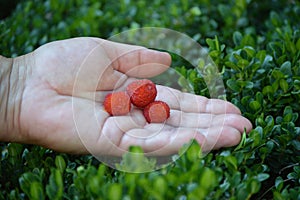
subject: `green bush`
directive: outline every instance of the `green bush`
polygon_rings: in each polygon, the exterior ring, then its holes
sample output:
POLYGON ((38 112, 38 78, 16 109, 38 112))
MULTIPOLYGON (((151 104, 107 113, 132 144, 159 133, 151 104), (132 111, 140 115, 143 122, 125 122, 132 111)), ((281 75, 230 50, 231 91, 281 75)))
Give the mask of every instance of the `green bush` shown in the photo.
MULTIPOLYGON (((226 98, 239 107, 244 115, 252 121, 254 128, 248 135, 244 134, 240 146, 212 152, 202 158, 199 145, 195 142, 169 166, 149 173, 127 173, 109 168, 90 156, 77 156, 62 154, 38 146, 1 143, 0 188, 0 199, 214 199, 278 199, 300 199, 300 121, 299 117, 300 105, 300 3, 296 1, 284 1, 276 0, 263 2, 256 0, 227 1, 217 0, 172 0, 134 1, 126 0, 116 1, 80 0, 44 1, 32 0, 19 3, 12 15, 0 22, 0 53, 6 56, 15 56, 27 53, 45 43, 55 40, 80 36, 93 36, 107 38, 116 33, 132 28, 150 26, 165 27, 186 33, 204 46, 208 47, 210 56, 218 66, 226 88, 226 98)), ((199 72, 174 54, 172 67, 187 81, 178 81, 185 91, 194 90, 197 94, 209 96, 205 83, 199 72)), ((128 170, 135 158, 127 157, 119 168, 128 170)), ((151 167, 154 161, 143 158, 145 162, 149 162, 151 167)), ((131 150, 139 151, 138 147, 131 150)))

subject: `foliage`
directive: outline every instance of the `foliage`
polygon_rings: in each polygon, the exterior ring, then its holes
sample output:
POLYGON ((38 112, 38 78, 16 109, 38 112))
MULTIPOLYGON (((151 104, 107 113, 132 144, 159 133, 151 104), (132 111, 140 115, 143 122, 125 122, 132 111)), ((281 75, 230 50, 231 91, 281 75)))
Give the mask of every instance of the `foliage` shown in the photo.
MULTIPOLYGON (((132 1, 128 0, 114 1, 83 0, 77 1, 64 0, 60 1, 50 0, 40 1, 21 1, 11 16, 0 22, 0 51, 2 55, 15 56, 27 53, 41 45, 50 41, 79 36, 94 36, 106 38, 121 31, 136 27, 153 26, 170 28, 187 34, 209 49, 209 54, 218 67, 226 87, 226 99, 239 107, 244 115, 252 121, 254 128, 248 135, 244 135, 239 147, 221 149, 202 156, 200 146, 194 141, 185 153, 182 149, 180 157, 174 157, 173 164, 156 171, 145 173, 126 173, 111 169, 89 156, 75 156, 58 153, 36 146, 16 144, 1 144, 0 187, 0 199, 160 199, 300 199, 300 120, 299 116, 300 106, 300 25, 298 21, 300 17, 300 5, 298 1, 287 1, 273 0, 272 3, 255 0, 228 1, 218 0, 175 0, 132 1)), ((173 54, 173 66, 181 77, 178 82, 184 90, 208 96, 207 83, 196 68, 173 54)), ((136 159, 147 167, 153 167, 156 161, 138 156, 127 156, 120 165, 120 169, 131 169, 137 167, 129 164, 136 159)), ((139 151, 138 147, 132 147, 131 151, 139 151)))

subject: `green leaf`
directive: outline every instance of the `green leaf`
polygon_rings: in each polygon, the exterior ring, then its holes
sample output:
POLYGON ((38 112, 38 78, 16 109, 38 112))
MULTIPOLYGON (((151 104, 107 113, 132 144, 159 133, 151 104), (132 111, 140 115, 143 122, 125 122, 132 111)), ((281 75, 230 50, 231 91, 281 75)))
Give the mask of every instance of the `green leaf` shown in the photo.
POLYGON ((261 186, 260 182, 255 179, 250 179, 250 181, 251 182, 247 183, 247 190, 250 194, 254 194, 258 192, 261 186))
POLYGON ((210 51, 209 55, 213 58, 215 58, 219 57, 220 53, 218 50, 214 50, 210 51))
POLYGON ((113 200, 121 200, 122 198, 122 185, 121 185, 117 183, 113 183, 113 185, 112 183, 108 189, 108 199, 113 200))
POLYGON ((216 179, 216 175, 214 171, 212 169, 208 168, 205 167, 200 177, 200 181, 199 182, 201 186, 202 187, 207 189, 216 186, 217 182, 216 179))
POLYGON ((235 33, 234 31, 233 37, 233 41, 235 45, 235 46, 239 46, 240 45, 243 38, 242 34, 240 32, 236 31, 235 33))
POLYGON ((245 51, 246 51, 249 58, 253 58, 255 56, 256 52, 254 48, 250 46, 247 46, 242 49, 245 51))
POLYGON ((158 177, 157 177, 154 182, 154 190, 159 191, 160 194, 165 194, 168 190, 168 184, 164 178, 165 177, 160 177, 162 176, 158 177))
POLYGON ((235 157, 231 155, 227 155, 229 156, 224 156, 223 161, 227 168, 232 171, 236 171, 237 169, 237 161, 236 157, 235 157))
POLYGON ((238 184, 238 188, 236 188, 237 192, 235 193, 238 193, 233 196, 235 196, 237 200, 242 200, 247 199, 250 195, 251 197, 251 192, 248 190, 251 190, 251 185, 248 183, 250 185, 249 187, 245 181, 243 184, 242 182, 239 186, 238 184))
POLYGON ((288 179, 295 180, 299 180, 300 178, 300 173, 299 176, 296 172, 292 172, 288 174, 287 177, 288 179))
POLYGON ((46 186, 46 192, 47 196, 51 199, 53 199, 57 200, 62 198, 63 194, 63 181, 61 173, 59 169, 52 169, 51 172, 51 174, 49 178, 49 182, 46 186))
MULTIPOLYGON (((262 93, 261 92, 257 92, 255 96, 257 101, 261 104, 263 104, 264 98, 262 93)), ((255 85, 252 83, 253 84, 252 87, 255 85)))
POLYGON ((31 184, 34 182, 39 182, 37 183, 41 182, 41 178, 36 174, 31 172, 29 172, 22 174, 22 175, 19 179, 19 183, 22 190, 29 198, 31 195, 31 184))
POLYGON ((291 62, 289 61, 287 61, 283 63, 280 67, 280 71, 284 74, 290 76, 294 75, 293 74, 291 67, 291 62))
POLYGON ((279 80, 284 78, 284 75, 281 71, 277 70, 273 70, 272 72, 272 76, 273 76, 275 80, 279 80))
POLYGON ((195 6, 196 7, 192 7, 190 10, 190 13, 195 16, 200 16, 201 15, 201 11, 199 7, 195 6))
POLYGON ((274 11, 271 11, 270 16, 272 24, 276 27, 280 26, 281 22, 280 16, 274 11))
POLYGON ((215 44, 214 39, 208 38, 207 37, 206 42, 211 50, 216 50, 216 48, 215 44))
POLYGON ((255 42, 254 38, 250 35, 245 35, 242 40, 242 45, 245 46, 255 46, 255 42))
POLYGON ((264 95, 268 95, 269 94, 273 95, 275 91, 274 91, 272 86, 268 85, 264 87, 262 92, 264 95))
POLYGON ((21 154, 23 150, 23 146, 21 144, 15 143, 11 143, 9 144, 8 145, 7 150, 9 155, 11 155, 7 158, 9 158, 9 161, 13 166, 18 164, 19 163, 20 163, 21 154))
POLYGON ((293 118, 293 111, 291 106, 286 106, 284 110, 283 116, 284 114, 283 121, 286 122, 290 122, 293 118))
POLYGON ((252 89, 254 85, 254 83, 250 81, 238 81, 239 85, 241 85, 241 87, 248 89, 252 89))
POLYGON ((232 79, 228 79, 226 82, 226 83, 229 88, 235 92, 239 92, 240 90, 241 89, 236 80, 232 79))
POLYGON ((267 150, 268 148, 271 152, 273 150, 274 146, 275 146, 273 141, 268 141, 266 144, 267 150))
POLYGON ((267 64, 271 63, 272 60, 273 62, 273 57, 269 55, 267 55, 264 60, 262 65, 263 67, 269 65, 267 64))
POLYGON ((226 61, 225 64, 226 66, 236 71, 239 71, 240 70, 238 66, 234 63, 229 61, 226 61))
POLYGON ((282 79, 279 81, 280 88, 284 91, 285 94, 288 90, 289 88, 289 86, 286 80, 282 79))
POLYGON ((239 149, 243 148, 246 143, 246 134, 247 136, 246 131, 244 131, 242 135, 241 140, 239 144, 234 150, 235 151, 239 150, 239 149))
POLYGON ((201 155, 201 149, 199 144, 195 141, 194 141, 189 148, 186 153, 187 157, 190 160, 188 161, 194 162, 201 157, 202 153, 201 155))
POLYGON ((260 145, 261 143, 263 132, 263 131, 262 127, 258 126, 253 130, 251 131, 249 137, 250 135, 250 139, 251 137, 253 141, 252 144, 252 148, 254 148, 260 145))
POLYGON ((273 196, 274 200, 286 200, 279 192, 275 190, 273 193, 273 196))
POLYGON ((238 60, 238 61, 237 65, 241 68, 243 69, 249 65, 249 61, 245 59, 242 59, 238 60))
MULTIPOLYGON (((293 166, 295 167, 293 168, 296 173, 300 176, 300 164, 298 162, 297 166, 293 166)), ((300 181, 300 180, 299 179, 299 181, 300 181)))
POLYGON ((188 2, 189 1, 182 0, 180 1, 183 9, 185 12, 187 10, 189 5, 188 2))
POLYGON ((275 186, 278 191, 282 191, 280 190, 282 189, 284 184, 284 179, 283 181, 282 177, 278 176, 275 181, 275 186))
POLYGON ((294 148, 298 151, 300 151, 300 141, 298 140, 293 140, 291 143, 294 148))
POLYGON ((55 164, 58 169, 59 169, 61 173, 63 173, 66 167, 66 164, 63 157, 59 155, 57 156, 56 156, 55 160, 55 164))
POLYGON ((251 101, 249 105, 251 109, 253 109, 255 111, 259 110, 261 108, 261 104, 257 101, 253 100, 255 101, 251 101))
POLYGON ((256 56, 259 60, 261 64, 263 64, 265 60, 266 56, 266 51, 265 50, 261 50, 257 52, 256 56))
POLYGON ((38 182, 34 181, 36 182, 32 182, 30 186, 30 199, 35 200, 41 200, 45 199, 43 188, 42 184, 38 182))
POLYGON ((152 158, 147 158, 143 152, 143 149, 139 146, 130 146, 129 148, 129 152, 123 154, 121 162, 116 164, 117 169, 123 171, 135 173, 141 173, 151 171, 155 169, 156 163, 156 159, 152 158))
POLYGON ((292 120, 293 114, 291 113, 286 114, 283 118, 283 121, 286 122, 290 122, 292 120))
POLYGON ((266 180, 270 177, 270 175, 266 173, 261 173, 256 176, 258 177, 256 177, 259 182, 262 182, 266 180))

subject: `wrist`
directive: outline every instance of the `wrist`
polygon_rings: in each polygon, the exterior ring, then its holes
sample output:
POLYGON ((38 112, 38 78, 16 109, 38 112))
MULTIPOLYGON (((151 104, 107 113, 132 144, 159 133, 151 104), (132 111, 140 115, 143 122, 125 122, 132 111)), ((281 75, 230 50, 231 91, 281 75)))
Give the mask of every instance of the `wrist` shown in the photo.
POLYGON ((0 116, 0 141, 11 142, 21 142, 22 140, 20 122, 22 95, 24 90, 25 66, 23 61, 25 56, 14 58, 8 58, 0 56, 0 109, 1 109, 0 116))

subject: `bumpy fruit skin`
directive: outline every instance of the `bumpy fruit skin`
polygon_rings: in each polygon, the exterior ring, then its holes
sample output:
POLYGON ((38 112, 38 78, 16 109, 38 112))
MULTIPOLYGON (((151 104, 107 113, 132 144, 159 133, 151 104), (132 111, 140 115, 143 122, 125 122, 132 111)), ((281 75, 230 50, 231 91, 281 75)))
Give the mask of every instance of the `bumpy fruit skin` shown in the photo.
POLYGON ((110 115, 115 116, 125 115, 129 113, 131 108, 131 105, 130 98, 126 92, 122 91, 120 92, 114 92, 107 95, 106 96, 103 104, 105 109, 110 115))
POLYGON ((141 80, 137 80, 129 84, 126 89, 127 94, 129 95, 131 100, 132 104, 140 108, 143 108, 155 100, 157 93, 156 85, 151 81, 147 79, 143 79, 141 80))
POLYGON ((167 103, 166 103, 162 101, 155 101, 151 103, 144 108, 143 113, 145 118, 148 123, 161 123, 168 119, 170 116, 170 108, 167 103))

